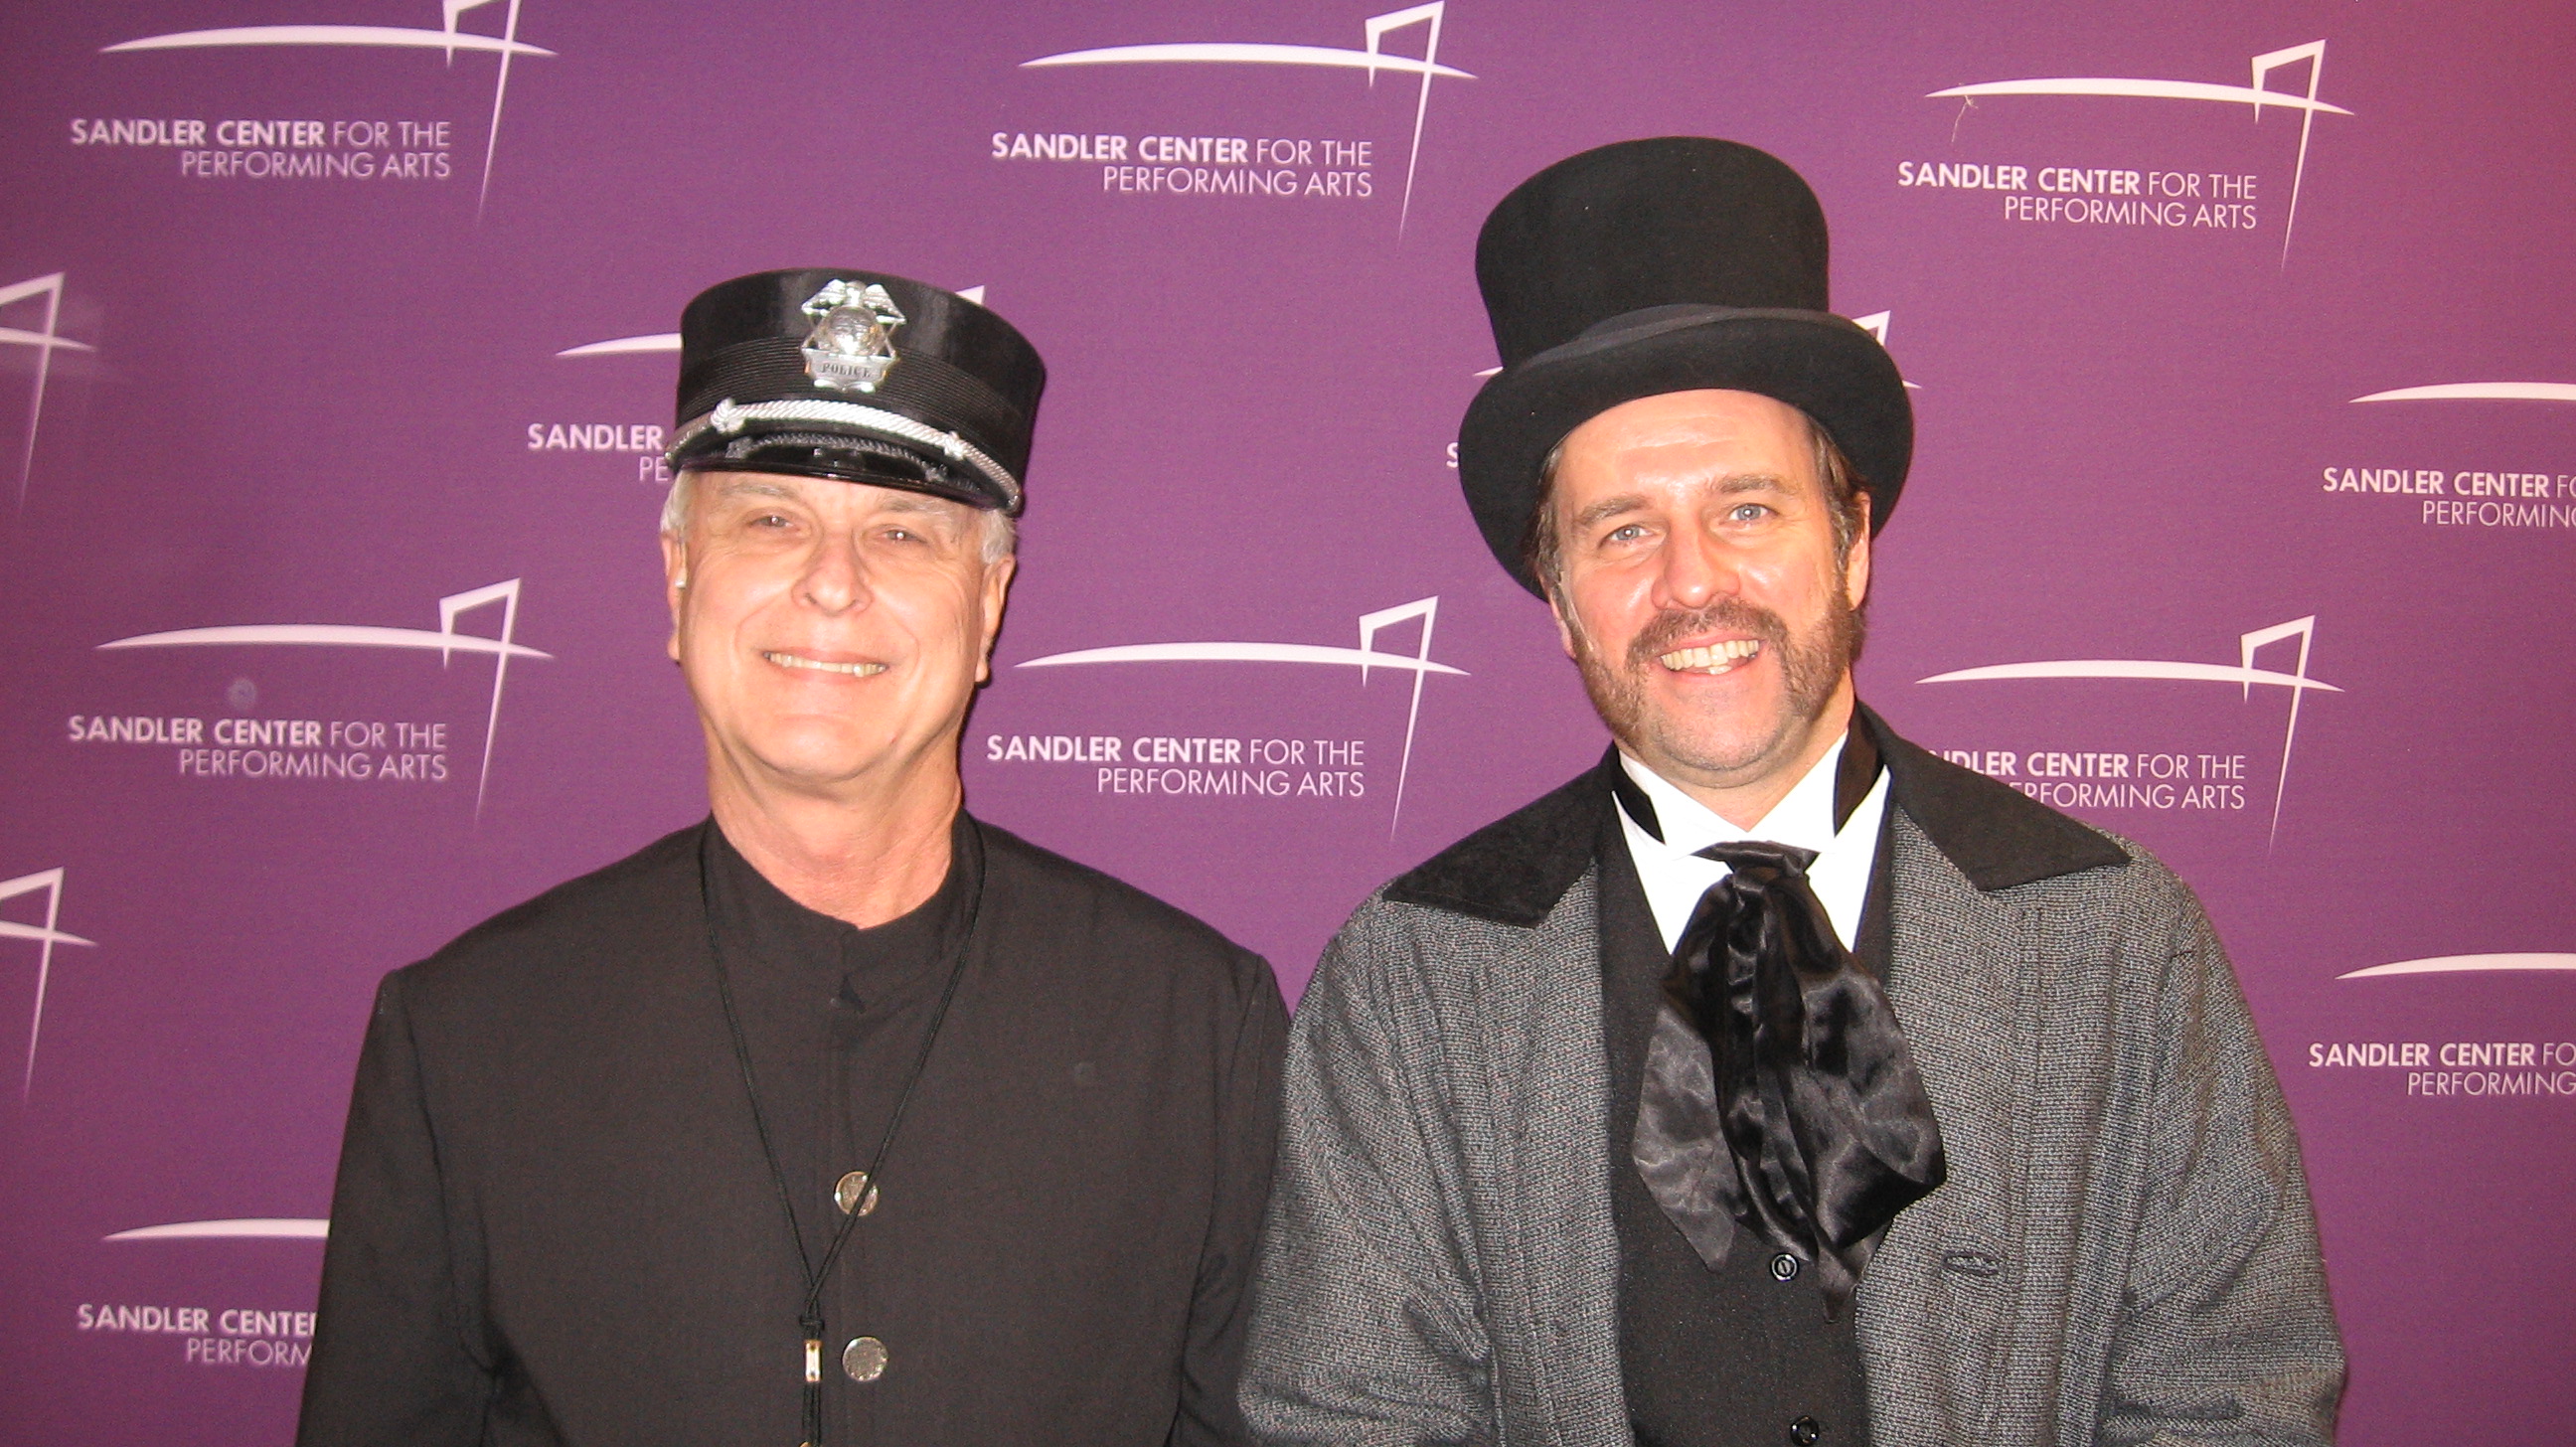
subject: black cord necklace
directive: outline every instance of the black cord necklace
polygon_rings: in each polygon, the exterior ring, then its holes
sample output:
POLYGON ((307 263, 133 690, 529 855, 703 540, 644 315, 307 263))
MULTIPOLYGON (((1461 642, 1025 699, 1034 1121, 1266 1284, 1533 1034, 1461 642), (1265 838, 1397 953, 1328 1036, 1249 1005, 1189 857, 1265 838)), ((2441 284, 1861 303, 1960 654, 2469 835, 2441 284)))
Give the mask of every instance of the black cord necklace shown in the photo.
POLYGON ((964 974, 983 896, 985 855, 980 829, 970 817, 965 831, 972 850, 973 884, 959 941, 929 1025, 876 1146, 868 1160, 857 1195, 844 1206, 845 1215, 819 1265, 810 1256, 796 1215, 793 1197, 761 1105, 747 1039, 739 1019, 720 941, 704 844, 700 850, 701 888, 710 960, 755 1129, 807 1287, 798 1318, 804 1341, 803 1447, 822 1447, 822 1353, 827 1334, 821 1307, 822 1291, 862 1215, 866 1215, 885 1161, 901 1127, 964 974))

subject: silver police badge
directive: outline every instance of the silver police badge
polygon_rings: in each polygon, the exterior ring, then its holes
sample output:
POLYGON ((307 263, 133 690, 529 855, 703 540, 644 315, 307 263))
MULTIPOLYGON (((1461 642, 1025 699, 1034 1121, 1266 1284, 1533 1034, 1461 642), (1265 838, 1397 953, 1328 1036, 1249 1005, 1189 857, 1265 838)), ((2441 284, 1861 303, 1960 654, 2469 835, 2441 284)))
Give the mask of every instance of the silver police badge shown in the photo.
POLYGON ((802 311, 816 322, 800 346, 809 376, 822 386, 844 391, 873 392, 900 357, 892 342, 892 332, 907 320, 882 285, 834 280, 803 304, 802 311))

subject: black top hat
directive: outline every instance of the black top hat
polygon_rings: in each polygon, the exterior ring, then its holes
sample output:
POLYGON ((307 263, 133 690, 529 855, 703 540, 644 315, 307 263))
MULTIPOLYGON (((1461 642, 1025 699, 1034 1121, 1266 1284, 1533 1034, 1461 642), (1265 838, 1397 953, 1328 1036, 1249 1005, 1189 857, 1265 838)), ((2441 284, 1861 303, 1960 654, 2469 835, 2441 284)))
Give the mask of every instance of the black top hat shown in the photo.
POLYGON ((1022 484, 1046 369, 1032 345, 1002 317, 962 296, 900 277, 840 268, 762 272, 721 283, 699 294, 684 310, 676 429, 668 457, 674 468, 776 472, 840 479, 925 492, 1016 514, 1022 509, 1022 484))
POLYGON ((1525 588, 1542 591, 1520 556, 1547 455, 1569 432, 1604 410, 1641 397, 1699 388, 1751 391, 1789 403, 1820 422, 1849 459, 1872 500, 1873 532, 1891 513, 1911 460, 1913 421, 1900 374, 1882 346, 1865 329, 1828 311, 1826 222, 1811 190, 1791 167, 1761 150, 1721 139, 1670 137, 1615 143, 1559 161, 1518 186, 1491 213, 1478 239, 1477 276, 1504 366, 1474 399, 1461 426, 1458 470, 1472 512, 1492 552, 1525 588))

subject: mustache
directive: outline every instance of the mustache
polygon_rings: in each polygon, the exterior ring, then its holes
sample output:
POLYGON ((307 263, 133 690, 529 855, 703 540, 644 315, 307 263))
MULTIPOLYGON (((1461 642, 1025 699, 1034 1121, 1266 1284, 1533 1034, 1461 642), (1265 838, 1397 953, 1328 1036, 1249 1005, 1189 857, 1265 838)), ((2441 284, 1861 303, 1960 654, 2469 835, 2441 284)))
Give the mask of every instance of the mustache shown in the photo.
POLYGON ((1663 610, 1634 636, 1627 653, 1631 668, 1643 668, 1674 649, 1679 641, 1695 634, 1723 630, 1754 636, 1772 650, 1784 650, 1789 632, 1778 614, 1734 598, 1721 598, 1697 610, 1663 610))

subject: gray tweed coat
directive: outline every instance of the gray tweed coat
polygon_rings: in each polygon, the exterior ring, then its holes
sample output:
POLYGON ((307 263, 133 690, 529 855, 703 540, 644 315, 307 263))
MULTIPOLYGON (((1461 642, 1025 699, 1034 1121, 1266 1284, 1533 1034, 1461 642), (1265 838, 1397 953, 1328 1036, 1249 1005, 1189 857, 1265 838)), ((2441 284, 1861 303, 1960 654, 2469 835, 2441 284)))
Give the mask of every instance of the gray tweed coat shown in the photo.
MULTIPOLYGON (((1905 743, 1864 712, 1892 776, 1880 885, 1890 887, 1891 994, 1934 1103, 1948 1152, 1949 1182, 1896 1219, 1858 1289, 1856 1320, 1877 1447, 1962 1444, 2309 1443, 2329 1441, 2344 1374, 2294 1131, 2226 958, 2192 893, 2152 857, 1905 743)), ((1617 1340, 1617 1277, 1593 851, 1611 795, 1598 770, 1466 840, 1364 902, 1332 944, 1293 1024, 1281 1144, 1242 1392, 1254 1434, 1268 1443, 1628 1444, 1617 1340)))

